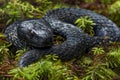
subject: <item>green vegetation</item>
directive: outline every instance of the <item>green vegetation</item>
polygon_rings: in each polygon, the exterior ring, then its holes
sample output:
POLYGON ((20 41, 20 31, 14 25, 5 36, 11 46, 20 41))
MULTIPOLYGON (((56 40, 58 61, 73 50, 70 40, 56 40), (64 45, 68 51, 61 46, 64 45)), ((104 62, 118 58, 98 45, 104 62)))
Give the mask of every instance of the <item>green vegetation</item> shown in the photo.
POLYGON ((0 20, 2 20, 0 21, 5 20, 7 25, 12 22, 14 22, 14 21, 23 19, 28 18, 41 18, 45 12, 51 9, 53 9, 61 7, 65 7, 64 4, 58 4, 54 5, 51 1, 47 0, 35 0, 34 2, 38 4, 38 6, 33 5, 25 1, 23 2, 20 0, 12 0, 14 1, 5 2, 7 3, 4 7, 0 8, 0 14, 1 12, 0 16, 0 20))
POLYGON ((40 15, 41 17, 42 12, 38 9, 40 8, 36 8, 32 5, 27 2, 24 2, 24 3, 19 0, 15 0, 12 2, 8 2, 8 4, 4 6, 4 7, 0 9, 0 14, 1 12, 0 16, 4 16, 1 18, 6 19, 7 19, 7 23, 5 24, 8 24, 14 21, 27 18, 33 18, 34 16, 34 19, 37 15, 38 19, 40 15))
POLYGON ((112 80, 114 76, 115 77, 118 77, 117 73, 115 73, 115 70, 114 72, 113 68, 117 68, 120 64, 118 63, 120 63, 120 59, 119 60, 118 55, 120 57, 120 53, 119 52, 120 48, 119 48, 116 50, 114 49, 107 53, 104 53, 104 50, 102 48, 98 48, 96 47, 92 49, 93 55, 95 57, 92 58, 93 62, 92 61, 90 65, 86 70, 86 76, 83 77, 83 80, 112 80))
POLYGON ((85 17, 78 18, 75 22, 76 25, 77 23, 77 26, 83 30, 85 32, 91 35, 92 36, 94 36, 94 30, 93 29, 94 25, 96 25, 92 20, 87 17, 89 16, 85 16, 85 17))
POLYGON ((38 62, 27 67, 25 67, 21 69, 22 68, 17 68, 10 71, 11 74, 14 74, 14 78, 13 80, 17 79, 22 78, 25 80, 47 80, 45 79, 50 80, 78 80, 77 77, 72 74, 71 70, 70 70, 64 65, 62 65, 61 61, 57 59, 57 56, 53 55, 48 55, 43 59, 42 59, 38 62))
POLYGON ((10 55, 10 53, 8 47, 12 45, 10 44, 4 40, 5 38, 6 37, 2 34, 0 34, 0 64, 2 64, 3 60, 7 59, 10 55))
POLYGON ((119 17, 120 13, 120 1, 119 0, 115 2, 111 5, 110 6, 108 9, 109 13, 111 17, 110 18, 120 26, 119 19, 120 21, 120 15, 119 17))
MULTIPOLYGON (((36 63, 29 65, 28 67, 18 68, 17 63, 20 57, 27 49, 21 50, 19 50, 14 53, 11 50, 11 44, 7 42, 6 43, 5 37, 1 32, 0 34, 0 78, 3 80, 107 80, 120 79, 120 47, 120 43, 112 43, 108 46, 109 45, 103 46, 93 47, 89 53, 85 55, 81 58, 77 60, 72 60, 68 62, 61 62, 56 55, 47 55, 41 59, 36 63)), ((44 15, 46 11, 57 8, 65 7, 69 7, 64 4, 65 0, 56 0, 58 1, 52 0, 1 0, 0 2, 0 24, 1 26, 3 24, 8 25, 12 22, 23 19, 30 18, 40 18, 44 15), (3 4, 1 4, 1 3, 5 3, 3 4)), ((110 18, 119 26, 120 26, 119 19, 120 21, 120 1, 118 0, 100 0, 98 3, 97 0, 81 0, 80 5, 76 5, 82 7, 85 7, 85 3, 88 7, 86 7, 86 8, 94 10, 99 13, 104 14, 110 18), (91 7, 90 3, 91 4, 93 5, 91 7), (94 5, 97 4, 98 6, 94 5)), ((76 20, 75 24, 79 27, 83 29, 84 31, 94 37, 94 33, 93 29, 96 24, 90 19, 86 16, 80 18, 76 20)), ((55 43, 56 44, 58 44, 65 40, 60 36, 56 36, 55 43)), ((75 2, 76 1, 76 3, 80 1, 79 0, 71 0, 71 2, 75 2)), ((67 1, 69 2, 69 0, 66 0, 67 1)))

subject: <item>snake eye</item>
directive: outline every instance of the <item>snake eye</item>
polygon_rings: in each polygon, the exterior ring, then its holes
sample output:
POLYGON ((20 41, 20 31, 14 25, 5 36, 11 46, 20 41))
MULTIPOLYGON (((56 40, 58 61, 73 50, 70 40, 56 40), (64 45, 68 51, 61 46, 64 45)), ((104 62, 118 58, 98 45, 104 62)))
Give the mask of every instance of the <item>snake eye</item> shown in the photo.
POLYGON ((33 30, 29 30, 29 34, 30 38, 34 38, 33 37, 35 33, 33 30))

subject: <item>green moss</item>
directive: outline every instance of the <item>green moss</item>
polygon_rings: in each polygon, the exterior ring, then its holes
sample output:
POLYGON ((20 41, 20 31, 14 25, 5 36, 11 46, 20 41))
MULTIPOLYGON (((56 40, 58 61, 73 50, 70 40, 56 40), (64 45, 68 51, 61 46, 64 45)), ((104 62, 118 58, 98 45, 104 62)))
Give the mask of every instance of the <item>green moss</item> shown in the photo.
POLYGON ((77 76, 76 76, 72 74, 71 75, 71 70, 66 67, 67 66, 62 65, 61 61, 57 59, 57 56, 53 55, 47 55, 46 58, 42 59, 38 62, 34 64, 27 66, 29 67, 17 68, 13 69, 10 71, 11 72, 9 73, 14 75, 14 80, 22 78, 25 80, 78 80, 77 76))
POLYGON ((76 25, 80 28, 86 33, 91 34, 89 35, 94 36, 94 30, 93 29, 94 25, 97 25, 89 18, 87 17, 89 16, 86 16, 78 18, 75 22, 76 25))
POLYGON ((10 58, 10 52, 8 48, 8 47, 12 45, 11 44, 5 41, 5 36, 4 35, 0 33, 0 64, 2 64, 4 60, 8 58, 9 56, 10 58))
POLYGON ((108 11, 110 15, 110 17, 119 27, 120 25, 119 21, 120 19, 120 15, 119 17, 120 13, 120 1, 115 1, 114 3, 109 6, 108 11))

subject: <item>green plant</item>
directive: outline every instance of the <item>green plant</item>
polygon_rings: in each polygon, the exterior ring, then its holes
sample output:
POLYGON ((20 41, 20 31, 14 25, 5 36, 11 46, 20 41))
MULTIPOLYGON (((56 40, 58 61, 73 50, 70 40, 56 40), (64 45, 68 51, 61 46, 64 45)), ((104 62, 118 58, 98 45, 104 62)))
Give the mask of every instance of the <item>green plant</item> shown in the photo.
POLYGON ((113 77, 116 76, 116 73, 110 69, 108 68, 106 68, 106 64, 102 63, 103 64, 98 63, 100 64, 97 64, 93 66, 89 66, 87 70, 85 71, 87 72, 85 77, 81 79, 84 80, 112 80, 113 77))
POLYGON ((12 45, 4 40, 5 38, 6 37, 2 34, 0 34, 0 65, 3 61, 3 60, 7 59, 10 55, 10 51, 9 51, 8 47, 12 45))
MULTIPOLYGON (((34 4, 34 7, 37 7, 40 11, 44 13, 49 10, 52 9, 53 5, 54 5, 52 1, 48 0, 26 0, 24 1, 30 2, 33 6, 34 4)), ((22 0, 23 2, 24 0, 22 0)))
POLYGON ((39 10, 39 8, 36 8, 32 5, 26 2, 24 2, 24 3, 19 0, 13 0, 15 1, 10 2, 12 1, 8 2, 8 3, 5 7, 1 8, 0 7, 0 12, 1 14, 0 15, 5 17, 3 18, 6 19, 7 19, 7 24, 8 24, 14 21, 26 18, 31 18, 35 17, 33 18, 37 17, 41 17, 42 11, 39 10), (40 14, 37 14, 38 13, 40 14))
POLYGON ((3 7, 0 8, 0 14, 1 12, 0 17, 0 21, 4 21, 7 25, 10 23, 15 21, 18 20, 29 18, 41 18, 45 12, 49 10, 58 8, 63 7, 66 5, 63 6, 63 4, 52 4, 54 3, 48 0, 34 0, 30 1, 26 0, 25 1, 21 0, 23 1, 19 0, 12 0, 14 1, 10 0, 12 1, 7 2, 7 4, 3 7), (32 3, 36 3, 34 4, 33 4, 32 3), (38 5, 34 5, 36 4, 37 4, 38 5), (30 3, 28 3, 29 1, 30 3))
POLYGON ((109 52, 106 57, 106 64, 109 65, 107 66, 112 68, 119 67, 120 65, 120 48, 116 48, 118 49, 114 49, 109 52))
POLYGON ((114 49, 109 51, 110 52, 105 53, 105 52, 102 47, 94 47, 92 50, 92 51, 94 55, 94 56, 91 57, 91 59, 87 59, 88 61, 86 62, 89 62, 89 66, 87 65, 83 65, 86 66, 87 66, 85 71, 85 73, 86 71, 85 76, 83 76, 82 80, 113 80, 113 77, 119 77, 119 75, 118 75, 120 72, 116 70, 119 70, 120 62, 120 58, 119 60, 120 54, 120 48, 116 48, 118 49, 114 48, 114 49), (91 61, 92 59, 92 63, 91 61))
POLYGON ((42 59, 38 62, 34 64, 27 66, 29 67, 18 68, 12 69, 10 72, 10 74, 14 74, 14 80, 17 79, 21 78, 25 80, 75 80, 73 79, 78 80, 76 76, 70 74, 71 72, 66 66, 62 65, 61 61, 57 59, 57 56, 53 55, 54 56, 50 55, 47 55, 46 58, 42 59))
POLYGON ((81 17, 76 20, 75 23, 75 24, 85 32, 91 35, 92 36, 94 36, 94 32, 93 28, 96 24, 89 18, 87 17, 89 16, 84 16, 86 17, 81 17))
POLYGON ((120 13, 120 1, 118 0, 115 1, 115 2, 108 7, 108 13, 110 14, 110 18, 119 26, 120 26, 119 19, 120 21, 120 15, 119 17, 120 13))
POLYGON ((20 58, 20 56, 21 56, 28 50, 25 48, 21 50, 17 50, 16 52, 15 59, 17 62, 20 58))
POLYGON ((105 53, 104 52, 103 47, 93 47, 92 50, 94 55, 97 55, 105 53))

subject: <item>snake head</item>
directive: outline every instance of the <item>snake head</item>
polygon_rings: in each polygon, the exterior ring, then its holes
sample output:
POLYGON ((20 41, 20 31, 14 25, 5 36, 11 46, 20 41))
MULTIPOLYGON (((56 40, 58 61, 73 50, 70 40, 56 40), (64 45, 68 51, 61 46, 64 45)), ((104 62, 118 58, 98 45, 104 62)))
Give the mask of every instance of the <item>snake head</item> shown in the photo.
POLYGON ((49 47, 53 45, 52 40, 53 42, 53 34, 50 28, 51 27, 49 27, 45 24, 39 20, 28 20, 26 21, 22 21, 17 29, 18 36, 20 39, 25 41, 27 45, 35 47, 41 47, 39 48, 44 47, 49 47))

